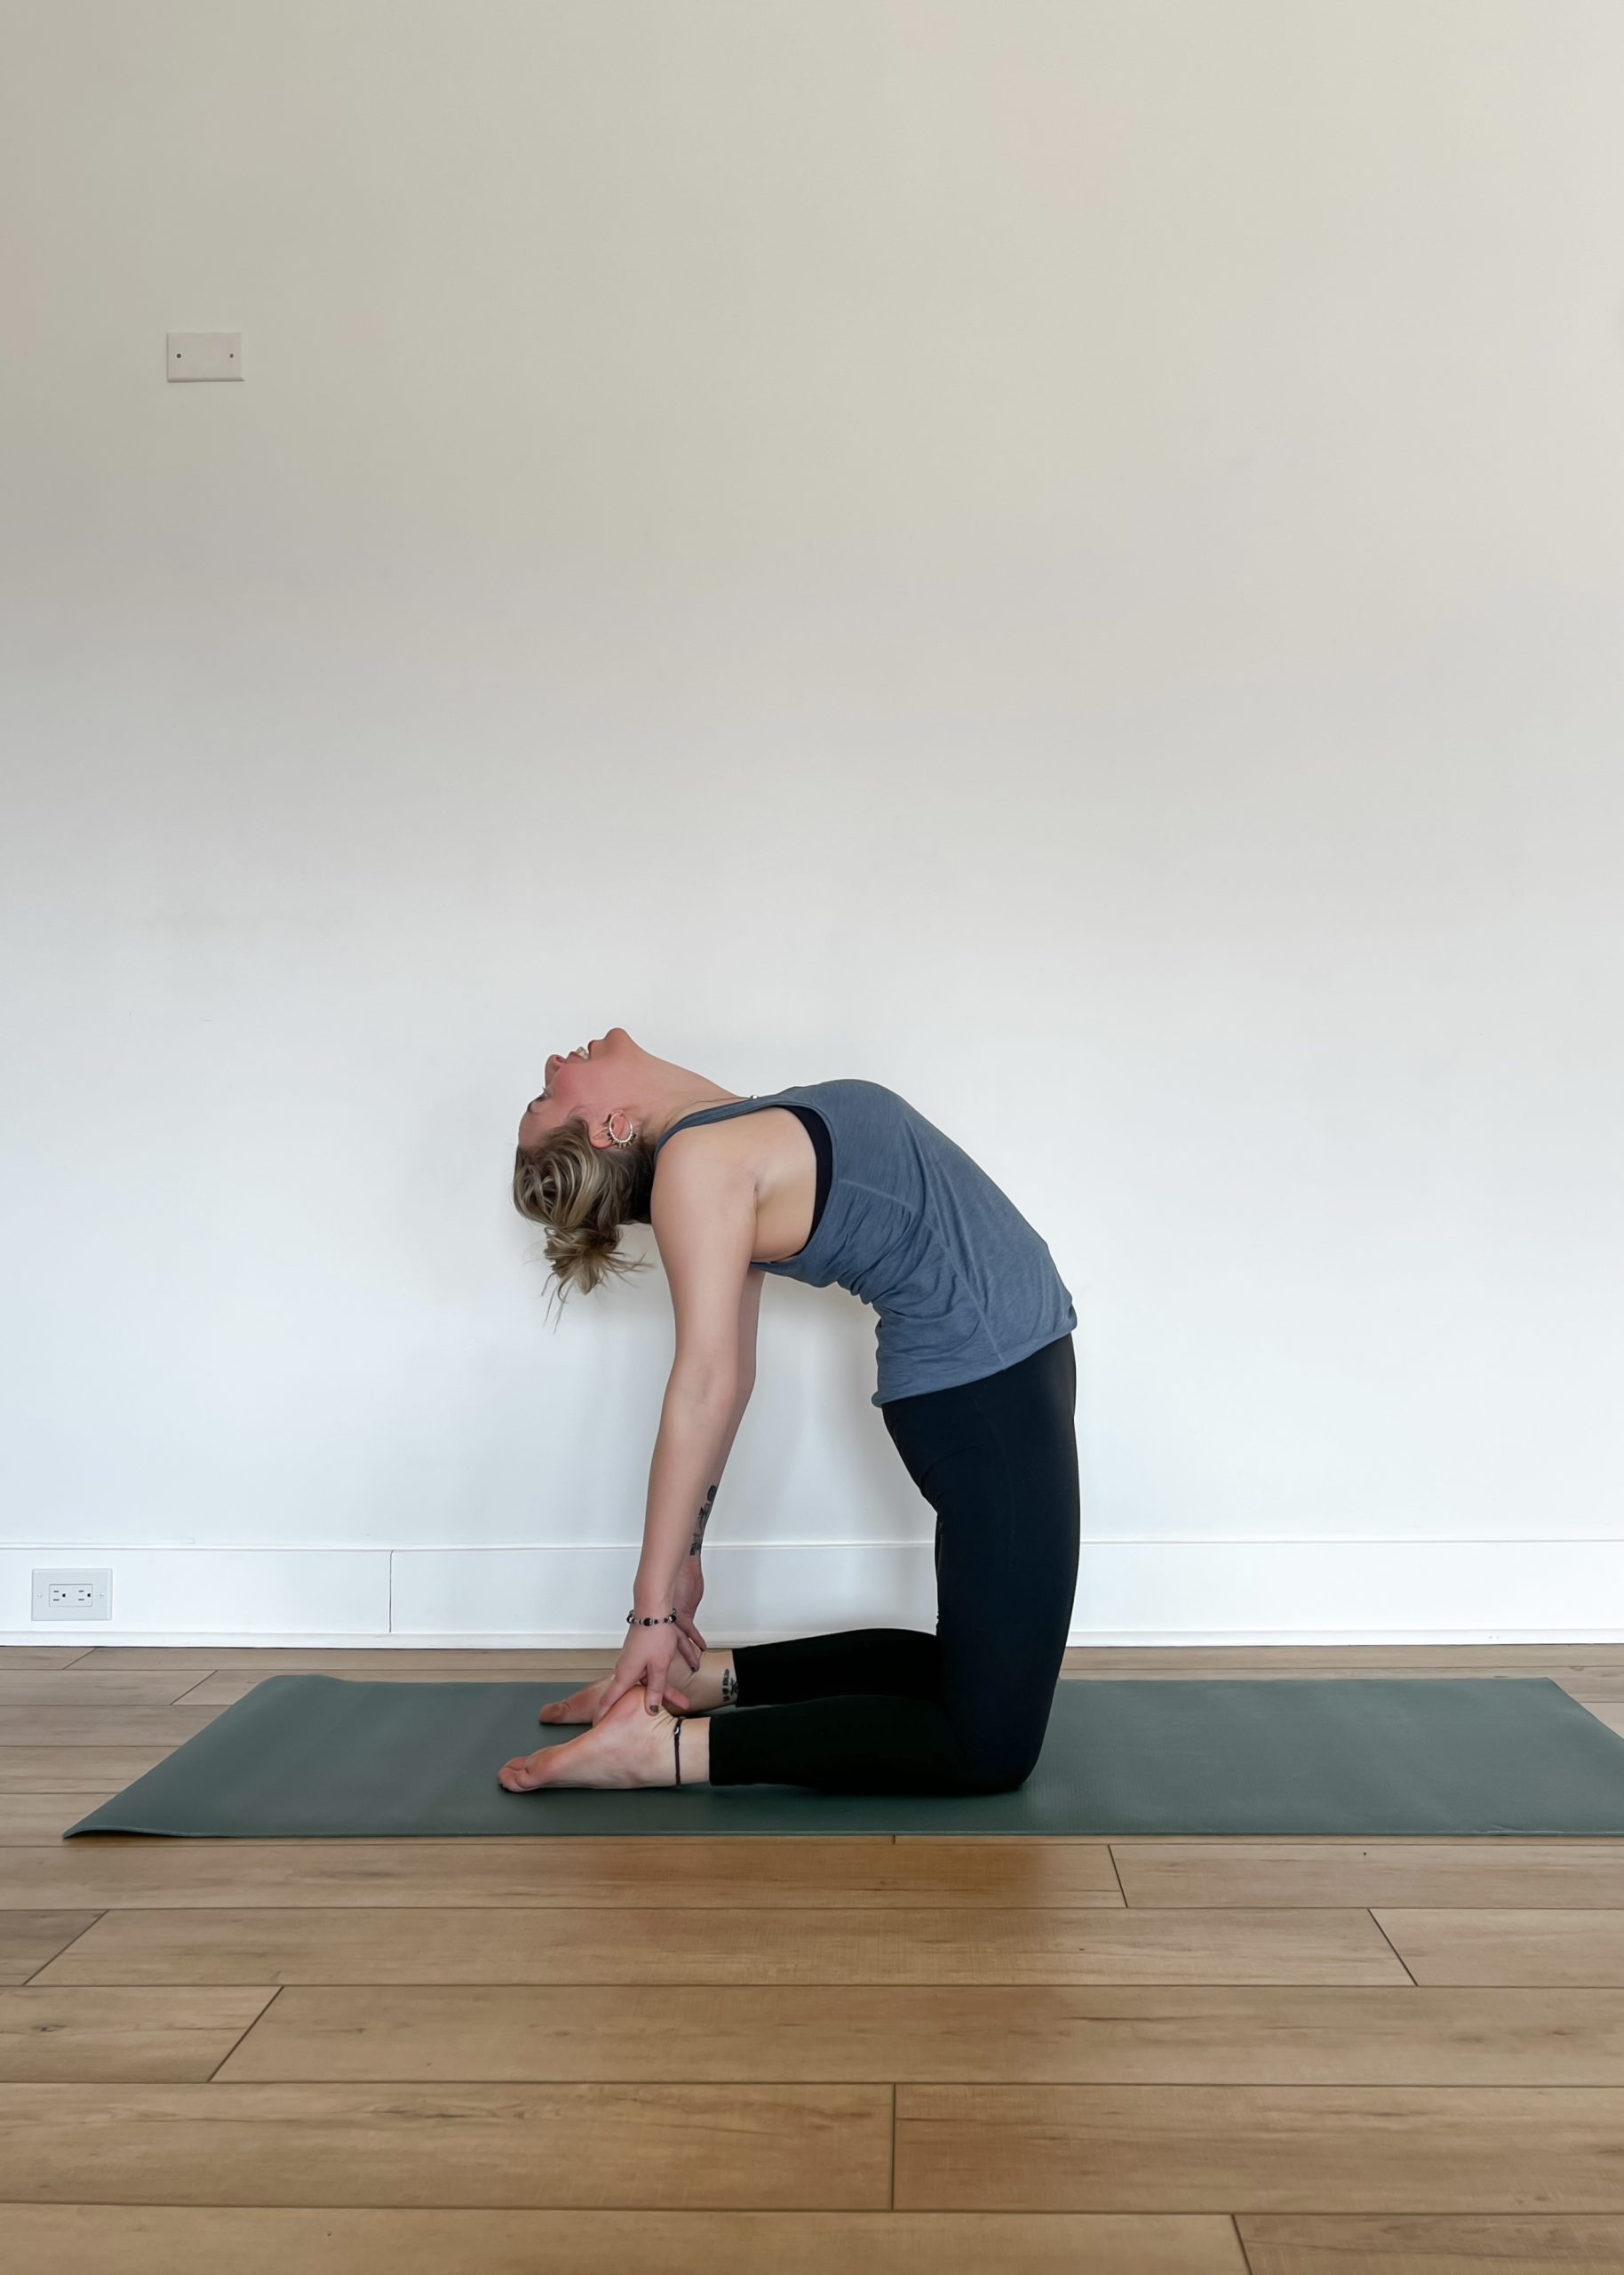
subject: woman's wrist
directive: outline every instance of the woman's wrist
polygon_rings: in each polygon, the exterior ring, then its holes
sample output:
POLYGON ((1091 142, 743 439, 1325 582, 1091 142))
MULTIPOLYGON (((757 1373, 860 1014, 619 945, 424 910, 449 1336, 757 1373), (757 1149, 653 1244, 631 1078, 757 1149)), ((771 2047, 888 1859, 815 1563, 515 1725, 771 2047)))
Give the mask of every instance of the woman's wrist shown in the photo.
POLYGON ((632 1602, 633 1614, 639 1619, 652 1618, 662 1619, 674 1608, 673 1588, 668 1585, 662 1588, 652 1584, 640 1575, 634 1583, 632 1602))

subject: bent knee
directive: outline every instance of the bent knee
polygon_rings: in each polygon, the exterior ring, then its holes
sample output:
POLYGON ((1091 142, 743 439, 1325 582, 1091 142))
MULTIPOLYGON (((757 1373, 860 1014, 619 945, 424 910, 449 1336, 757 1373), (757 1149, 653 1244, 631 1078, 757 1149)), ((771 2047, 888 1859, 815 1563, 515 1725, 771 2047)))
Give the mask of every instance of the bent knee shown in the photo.
POLYGON ((1012 1739, 991 1744, 983 1741, 971 1744, 960 1749, 959 1772, 963 1781, 960 1790, 968 1792, 998 1792, 1016 1790, 1027 1781, 1036 1765, 1041 1748, 1041 1737, 1036 1742, 1012 1739))

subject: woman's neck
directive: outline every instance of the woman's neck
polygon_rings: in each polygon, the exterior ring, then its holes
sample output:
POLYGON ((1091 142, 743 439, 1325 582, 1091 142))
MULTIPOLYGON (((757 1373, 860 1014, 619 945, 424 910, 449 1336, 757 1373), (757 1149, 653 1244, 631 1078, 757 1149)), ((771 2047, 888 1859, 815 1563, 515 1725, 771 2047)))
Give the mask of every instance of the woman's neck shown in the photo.
POLYGON ((682 1083, 673 1085, 669 1097, 661 1098, 641 1120, 644 1133, 651 1144, 657 1143, 669 1130, 689 1114, 711 1106, 743 1101, 744 1096, 696 1076, 682 1083))

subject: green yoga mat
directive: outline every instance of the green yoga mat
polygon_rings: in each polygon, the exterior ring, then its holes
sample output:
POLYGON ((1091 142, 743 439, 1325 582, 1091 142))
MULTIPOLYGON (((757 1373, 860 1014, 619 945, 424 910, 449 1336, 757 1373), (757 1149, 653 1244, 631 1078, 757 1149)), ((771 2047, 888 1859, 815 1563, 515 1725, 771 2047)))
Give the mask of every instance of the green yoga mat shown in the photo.
POLYGON ((506 1759, 577 1735, 573 1728, 537 1724, 539 1704, 570 1694, 570 1683, 387 1682, 283 1673, 267 1678, 145 1776, 70 1827, 65 1837, 105 1831, 209 1837, 307 1838, 681 1834, 1624 1835, 1624 1742, 1548 1678, 1063 1680, 1058 1688, 1040 1761, 1016 1792, 961 1796, 833 1794, 786 1785, 509 1793, 496 1780, 506 1759))

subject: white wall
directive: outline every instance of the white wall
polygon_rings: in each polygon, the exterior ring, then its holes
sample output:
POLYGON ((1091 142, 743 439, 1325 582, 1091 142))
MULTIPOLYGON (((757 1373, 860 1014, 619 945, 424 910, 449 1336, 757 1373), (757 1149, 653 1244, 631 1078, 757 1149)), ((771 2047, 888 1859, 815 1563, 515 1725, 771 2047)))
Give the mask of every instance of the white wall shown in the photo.
MULTIPOLYGON (((1086 1544, 1075 1632, 1103 1640, 1621 1635, 1624 823, 1624 12, 1613 0, 10 0, 0 103, 4 290, 4 1321, 0 1636, 619 1636, 671 1329, 659 1271, 545 1322, 541 1266, 506 1196, 513 1124, 546 1054, 609 1024, 742 1091, 851 1074, 891 1082, 985 1162, 1047 1238, 1078 1303, 1086 1544), (112 1629, 31 1627, 28 1572, 62 1562, 114 1569, 112 1629), (243 385, 166 386, 166 330, 242 328, 243 385)), ((769 1287, 759 1385, 712 1521, 718 1639, 857 1619, 927 1621, 929 1521, 872 1409, 872 1315, 841 1293, 769 1287)))

